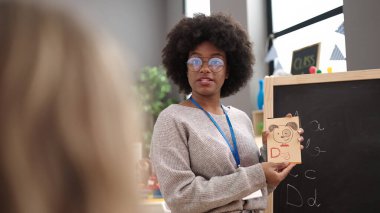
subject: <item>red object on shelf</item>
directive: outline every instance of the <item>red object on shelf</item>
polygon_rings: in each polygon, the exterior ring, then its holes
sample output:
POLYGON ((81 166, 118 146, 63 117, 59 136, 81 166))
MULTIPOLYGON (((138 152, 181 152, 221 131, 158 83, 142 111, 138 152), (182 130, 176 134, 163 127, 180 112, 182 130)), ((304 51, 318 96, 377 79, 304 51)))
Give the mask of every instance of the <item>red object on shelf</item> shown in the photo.
POLYGON ((317 72, 317 68, 314 66, 310 66, 309 69, 309 73, 311 74, 315 74, 317 72))

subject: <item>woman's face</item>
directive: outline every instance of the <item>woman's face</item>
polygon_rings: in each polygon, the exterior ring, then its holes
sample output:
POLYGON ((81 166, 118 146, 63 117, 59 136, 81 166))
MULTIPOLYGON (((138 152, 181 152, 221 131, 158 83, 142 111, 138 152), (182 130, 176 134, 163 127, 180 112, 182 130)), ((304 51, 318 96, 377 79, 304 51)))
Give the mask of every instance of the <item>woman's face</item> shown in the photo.
POLYGON ((192 95, 209 96, 220 96, 221 88, 224 82, 228 77, 226 56, 225 52, 215 47, 211 42, 205 41, 197 46, 194 50, 189 53, 189 58, 187 68, 187 75, 189 83, 192 89, 192 95))

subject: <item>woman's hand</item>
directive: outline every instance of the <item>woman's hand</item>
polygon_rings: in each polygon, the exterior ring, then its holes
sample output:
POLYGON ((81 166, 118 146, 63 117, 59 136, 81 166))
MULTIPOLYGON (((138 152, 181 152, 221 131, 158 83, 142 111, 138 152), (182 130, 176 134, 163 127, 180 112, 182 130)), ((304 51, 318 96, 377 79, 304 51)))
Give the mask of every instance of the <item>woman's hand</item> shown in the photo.
MULTIPOLYGON (((265 131, 262 132, 262 143, 265 147, 267 145, 267 141, 269 134, 269 132, 265 130, 265 131)), ((301 128, 300 128, 296 131, 299 133, 300 137, 299 136, 298 140, 301 144, 304 140, 303 136, 302 135, 304 132, 305 131, 301 128)), ((286 117, 291 118, 292 116, 289 112, 286 116, 286 117)), ((304 148, 302 144, 300 145, 301 151, 304 148)))
MULTIPOLYGON (((262 165, 266 178, 268 184, 272 186, 276 186, 284 179, 285 179, 291 170, 291 169, 297 164, 284 162, 284 163, 263 162, 262 165)), ((267 146, 267 140, 269 135, 269 131, 263 131, 262 136, 262 140, 263 146, 267 146)), ((298 132, 300 136, 298 140, 301 144, 304 140, 305 139, 301 136, 304 132, 304 131, 301 127, 296 131, 298 132)), ((286 117, 291 118, 292 116, 289 112, 286 116, 286 117)), ((301 150, 304 148, 303 145, 300 145, 301 150)))
POLYGON ((292 163, 277 163, 267 162, 266 162, 261 163, 263 168, 267 183, 268 184, 272 186, 276 186, 284 179, 285 179, 291 170, 296 164, 292 163))

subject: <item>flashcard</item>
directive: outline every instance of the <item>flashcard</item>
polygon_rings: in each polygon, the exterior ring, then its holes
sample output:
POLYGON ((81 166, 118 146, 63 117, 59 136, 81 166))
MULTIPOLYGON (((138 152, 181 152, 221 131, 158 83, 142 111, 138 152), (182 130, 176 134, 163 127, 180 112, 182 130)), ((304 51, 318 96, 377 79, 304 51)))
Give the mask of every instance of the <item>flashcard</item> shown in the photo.
POLYGON ((275 163, 284 162, 288 162, 300 164, 301 162, 301 155, 300 142, 297 140, 300 136, 297 130, 300 128, 299 123, 299 116, 293 117, 276 118, 266 119, 266 129, 269 133, 267 140, 267 150, 268 162, 277 162, 275 163))

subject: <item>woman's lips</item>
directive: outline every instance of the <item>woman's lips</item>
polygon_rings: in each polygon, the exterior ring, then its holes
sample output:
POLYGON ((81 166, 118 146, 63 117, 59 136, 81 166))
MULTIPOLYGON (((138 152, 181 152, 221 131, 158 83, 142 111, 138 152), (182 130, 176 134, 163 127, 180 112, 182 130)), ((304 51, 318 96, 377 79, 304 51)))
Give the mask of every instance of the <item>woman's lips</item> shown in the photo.
POLYGON ((198 78, 198 82, 203 86, 206 86, 211 84, 213 81, 212 79, 208 78, 200 78, 199 80, 198 78))

